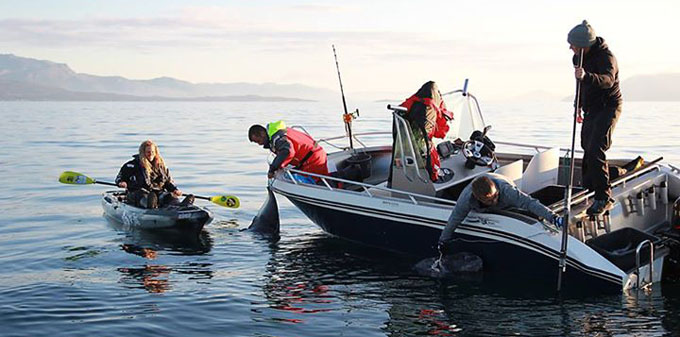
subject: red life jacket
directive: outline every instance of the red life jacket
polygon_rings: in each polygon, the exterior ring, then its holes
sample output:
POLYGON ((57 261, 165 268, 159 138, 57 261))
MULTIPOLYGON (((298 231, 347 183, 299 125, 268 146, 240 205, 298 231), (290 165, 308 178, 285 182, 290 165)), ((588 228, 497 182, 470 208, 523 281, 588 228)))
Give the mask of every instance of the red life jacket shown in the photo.
POLYGON ((436 105, 431 98, 421 98, 414 95, 410 97, 399 106, 407 108, 410 112, 412 105, 416 102, 420 102, 436 111, 437 115, 436 123, 435 127, 428 135, 429 138, 444 138, 449 130, 449 126, 446 121, 453 119, 453 113, 447 110, 443 98, 441 101, 439 106, 436 105))
MULTIPOLYGON (((414 94, 401 104, 400 106, 407 108, 410 113, 411 107, 415 102, 419 102, 423 104, 427 107, 431 108, 435 111, 437 116, 435 126, 428 134, 427 136, 430 140, 434 137, 439 138, 444 138, 449 130, 448 120, 453 119, 453 114, 447 110, 443 98, 438 107, 431 98, 423 98, 419 97, 414 94)), ((441 162, 435 146, 429 146, 429 161, 430 167, 428 170, 431 175, 431 180, 436 181, 438 177, 438 173, 440 168, 441 162)), ((431 140, 427 142, 431 145, 431 140)))
POLYGON ((303 171, 324 175, 328 175, 327 162, 327 158, 326 153, 322 147, 316 144, 313 138, 306 133, 290 128, 286 128, 286 137, 291 146, 289 156, 282 162, 281 167, 285 167, 286 165, 290 164, 296 167, 301 166, 299 169, 303 171), (312 154, 306 159, 304 158, 310 153, 312 154))

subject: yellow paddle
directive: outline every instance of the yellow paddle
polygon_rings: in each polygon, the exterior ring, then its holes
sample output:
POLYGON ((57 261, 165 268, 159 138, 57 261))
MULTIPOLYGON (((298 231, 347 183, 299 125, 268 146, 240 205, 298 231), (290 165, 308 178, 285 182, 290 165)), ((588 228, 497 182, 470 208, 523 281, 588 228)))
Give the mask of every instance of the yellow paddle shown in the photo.
MULTIPOLYGON (((78 185, 99 184, 113 186, 117 186, 116 184, 109 182, 99 181, 77 172, 71 171, 64 171, 59 177, 59 182, 66 184, 78 185)), ((209 201, 220 206, 230 208, 238 208, 240 205, 240 201, 238 197, 231 195, 221 195, 209 197, 194 195, 195 198, 209 201)))

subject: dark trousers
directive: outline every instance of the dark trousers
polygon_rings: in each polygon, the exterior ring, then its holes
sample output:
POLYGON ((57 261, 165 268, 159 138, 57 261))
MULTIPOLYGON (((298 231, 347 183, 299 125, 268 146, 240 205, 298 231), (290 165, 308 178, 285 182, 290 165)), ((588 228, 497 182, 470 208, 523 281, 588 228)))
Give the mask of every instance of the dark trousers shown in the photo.
POLYGON ((176 205, 180 203, 178 198, 174 197, 171 193, 163 191, 158 191, 154 190, 150 192, 143 190, 138 190, 134 191, 128 191, 127 196, 128 203, 137 207, 145 208, 150 209, 157 208, 161 208, 170 205, 176 205))
POLYGON ((583 187, 595 192, 595 199, 600 200, 605 200, 611 197, 610 176, 608 163, 606 159, 606 152, 610 147, 612 142, 611 138, 615 127, 622 110, 620 105, 587 112, 581 130, 581 145, 584 151, 582 166, 583 187))

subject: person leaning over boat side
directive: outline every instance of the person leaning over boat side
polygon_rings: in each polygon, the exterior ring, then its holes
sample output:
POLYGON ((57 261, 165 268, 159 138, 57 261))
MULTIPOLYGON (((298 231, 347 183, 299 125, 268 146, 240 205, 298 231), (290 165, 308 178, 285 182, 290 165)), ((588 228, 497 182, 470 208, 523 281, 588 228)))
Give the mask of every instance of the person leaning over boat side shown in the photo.
POLYGON ((576 68, 574 73, 577 80, 581 82, 580 101, 579 110, 585 113, 581 134, 581 145, 584 151, 582 163, 582 174, 584 187, 595 192, 594 203, 588 208, 587 213, 593 215, 602 214, 614 205, 614 201, 611 196, 610 174, 606 154, 611 145, 613 132, 618 119, 622 111, 622 97, 619 85, 618 66, 617 61, 602 37, 598 37, 590 25, 585 20, 580 24, 574 27, 568 34, 568 42, 574 54, 572 61, 576 68), (582 49, 584 57, 582 69, 578 67, 578 59, 582 49))
POLYGON ((307 172, 323 175, 328 175, 327 158, 325 150, 315 142, 313 138, 307 134, 285 126, 284 121, 278 121, 267 124, 266 128, 261 125, 252 125, 249 129, 248 134, 249 140, 262 146, 266 149, 270 149, 276 156, 269 167, 268 174, 268 178, 273 178, 277 171, 289 164, 293 165, 296 169, 307 172))
POLYGON ((526 209, 535 215, 549 221, 559 227, 563 225, 563 218, 558 216, 537 200, 519 190, 512 182, 502 175, 493 173, 487 173, 477 177, 463 189, 449 218, 446 227, 442 232, 439 239, 438 246, 439 251, 443 254, 448 254, 451 249, 451 244, 454 232, 466 217, 470 211, 483 212, 502 210, 512 208, 526 209))
POLYGON ((121 168, 115 180, 115 182, 118 186, 127 190, 127 197, 128 203, 138 207, 149 208, 156 208, 168 205, 187 205, 193 203, 194 198, 193 195, 189 195, 180 203, 177 198, 182 195, 181 190, 175 185, 156 144, 150 140, 145 140, 139 147, 139 153, 134 155, 132 160, 125 163, 121 168))

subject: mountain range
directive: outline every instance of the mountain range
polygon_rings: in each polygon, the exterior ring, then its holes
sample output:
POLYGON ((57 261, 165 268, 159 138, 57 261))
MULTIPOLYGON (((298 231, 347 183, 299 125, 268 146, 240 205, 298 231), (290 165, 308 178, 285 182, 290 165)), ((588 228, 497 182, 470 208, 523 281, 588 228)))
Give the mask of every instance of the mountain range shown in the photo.
POLYGON ((118 76, 98 76, 74 72, 68 65, 47 61, 21 57, 10 54, 0 54, 0 100, 37 100, 136 101, 192 100, 197 101, 286 101, 323 100, 337 97, 337 93, 331 90, 298 84, 252 83, 193 83, 168 77, 163 77, 146 80, 133 80, 118 76))
MULTIPOLYGON (((299 84, 287 84, 265 83, 260 84, 240 82, 234 83, 193 83, 168 77, 161 77, 148 80, 133 80, 118 76, 99 76, 75 72, 65 64, 16 56, 11 54, 0 54, 0 101, 15 100, 40 101, 288 101, 337 100, 339 95, 336 91, 299 84)), ((631 77, 621 83, 625 101, 680 101, 680 72, 652 75, 639 75, 631 77)), ((537 91, 518 96, 514 100, 532 100, 553 101, 574 99, 543 91, 537 91)), ((373 98, 378 93, 371 93, 373 98)))

